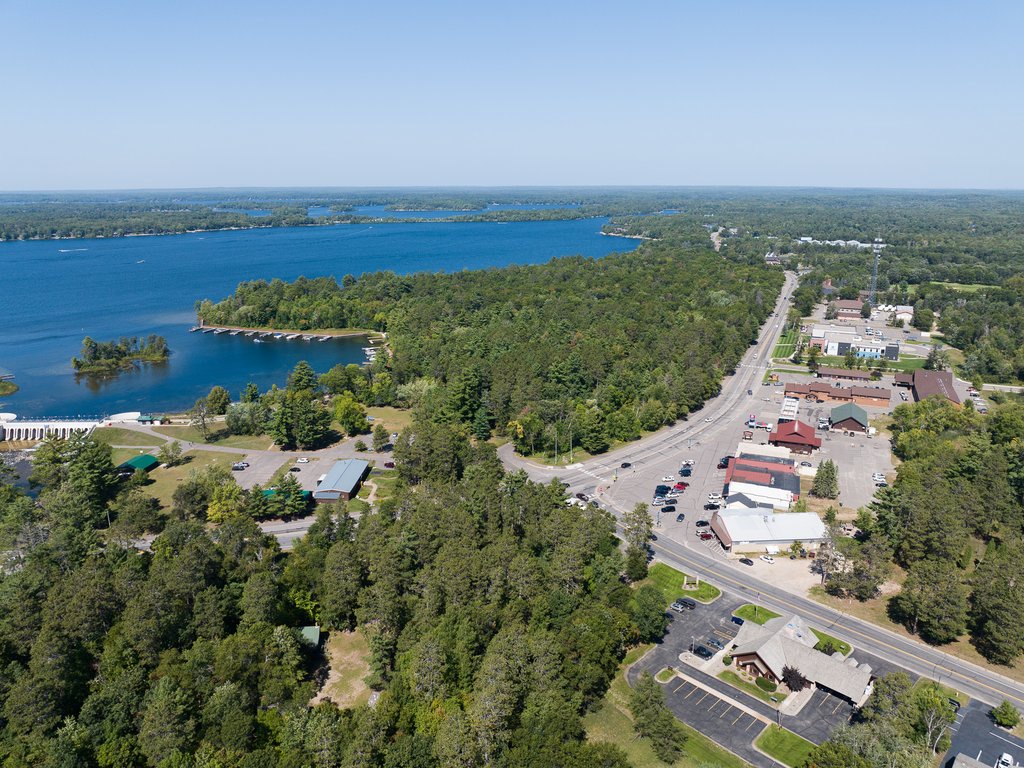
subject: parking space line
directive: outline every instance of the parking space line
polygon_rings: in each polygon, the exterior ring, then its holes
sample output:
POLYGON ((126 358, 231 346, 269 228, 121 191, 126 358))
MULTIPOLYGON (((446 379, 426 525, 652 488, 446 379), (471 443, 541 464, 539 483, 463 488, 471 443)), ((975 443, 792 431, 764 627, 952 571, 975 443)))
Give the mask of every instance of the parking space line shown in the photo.
POLYGON ((748 725, 744 730, 744 732, 748 731, 750 727, 757 723, 759 721, 756 719, 751 717, 751 721, 748 725))
POLYGON ((711 695, 710 692, 705 692, 704 696, 703 696, 698 700, 696 702, 697 705, 700 705, 703 700, 708 696, 711 695))
POLYGON ((832 714, 836 714, 843 705, 843 702, 840 701, 832 711, 832 714))
POLYGON ((693 686, 692 690, 689 691, 684 697, 684 699, 689 697, 695 693, 700 690, 700 689, 695 686, 693 686))
POLYGON ((724 710, 720 716, 719 715, 720 719, 730 712, 733 707, 729 706, 726 710, 724 710))
POLYGON ((708 712, 711 712, 717 704, 722 703, 721 699, 716 698, 714 702, 708 707, 708 712))
POLYGON ((745 716, 745 715, 746 714, 741 711, 740 713, 734 721, 732 721, 732 726, 735 726, 737 722, 745 716))
POLYGON ((826 703, 828 699, 827 695, 823 694, 821 699, 816 706, 819 708, 824 704, 826 703))
POLYGON ((679 690, 689 684, 685 681, 684 681, 680 683, 680 685, 675 688, 673 692, 674 693, 678 692, 679 690))

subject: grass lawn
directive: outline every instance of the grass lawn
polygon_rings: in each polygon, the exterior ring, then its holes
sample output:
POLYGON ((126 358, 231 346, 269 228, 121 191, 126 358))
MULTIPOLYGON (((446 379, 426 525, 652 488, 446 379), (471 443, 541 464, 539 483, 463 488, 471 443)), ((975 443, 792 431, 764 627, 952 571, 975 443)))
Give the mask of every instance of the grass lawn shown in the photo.
MULTIPOLYGON (((922 357, 917 357, 901 356, 898 361, 887 361, 887 371, 890 373, 894 371, 911 372, 924 366, 926 359, 922 357)), ((845 357, 835 356, 819 356, 818 363, 821 366, 828 367, 845 368, 845 357)), ((866 370, 866 368, 861 368, 861 370, 866 370)))
POLYGON ((641 582, 639 586, 651 584, 658 588, 664 596, 666 607, 673 601, 680 597, 685 596, 704 603, 709 603, 718 598, 721 594, 720 590, 712 585, 702 581, 697 589, 684 589, 682 585, 685 574, 662 563, 656 563, 649 568, 648 578, 641 582))
POLYGON ((749 621, 762 625, 770 619, 778 617, 780 615, 765 608, 751 604, 746 604, 737 609, 734 614, 745 621, 749 621))
POLYGON ((834 648, 844 657, 849 655, 852 650, 851 646, 847 643, 824 632, 811 627, 811 630, 817 638, 820 644, 830 640, 834 648))
POLYGON ((172 503, 173 492, 192 470, 200 470, 207 466, 218 465, 230 470, 231 464, 242 459, 242 454, 216 452, 197 450, 193 450, 184 454, 190 460, 182 465, 166 469, 158 468, 151 472, 149 476, 152 482, 144 487, 147 493, 157 498, 163 508, 169 508, 172 503))
POLYGON ((347 508, 350 513, 357 514, 363 514, 370 511, 370 505, 366 502, 357 498, 350 500, 347 504, 347 508))
POLYGON ((191 426, 160 426, 152 428, 158 432, 176 440, 210 444, 247 450, 269 450, 273 445, 273 441, 268 435, 232 435, 223 427, 211 429, 209 440, 204 440, 198 430, 191 426))
POLYGON ((755 746, 776 760, 794 768, 801 768, 816 745, 788 730, 772 724, 758 738, 755 742, 755 746))
POLYGON ((934 284, 956 291, 963 292, 973 293, 983 289, 998 287, 985 284, 968 284, 949 282, 933 281, 934 284))
MULTIPOLYGON (((969 696, 951 687, 938 683, 939 687, 944 697, 957 700, 962 706, 966 706, 970 701, 969 696)), ((934 684, 938 681, 923 677, 917 680, 914 685, 915 690, 928 683, 934 684)))
POLYGON ((666 667, 658 672, 655 676, 655 679, 660 683, 666 683, 674 678, 676 674, 674 670, 666 667))
MULTIPOLYGON (((665 768, 665 764, 658 760, 650 746, 649 742, 636 736, 628 704, 629 688, 624 675, 625 669, 652 647, 646 645, 631 650, 627 655, 598 708, 585 716, 583 723, 589 742, 609 742, 624 750, 633 768, 665 768)), ((744 768, 746 763, 715 744, 698 732, 684 724, 680 724, 687 737, 683 755, 672 768, 697 768, 702 765, 713 765, 722 768, 744 768)))
POLYGON ((786 699, 787 695, 778 691, 771 693, 763 690, 753 683, 747 681, 742 678, 735 672, 731 670, 724 670, 718 674, 718 678, 726 682, 740 690, 761 700, 770 705, 777 705, 782 703, 786 699), (770 701, 773 696, 777 701, 775 702, 770 701))
MULTIPOLYGON (((378 503, 382 500, 394 496, 399 480, 397 470, 383 470, 374 468, 371 472, 368 478, 368 482, 373 482, 376 486, 376 494, 375 499, 378 503)), ((358 497, 363 498, 361 491, 358 497)))
POLYGON ((339 708, 351 708, 369 702, 370 690, 364 681, 370 672, 369 662, 370 652, 368 643, 360 628, 350 632, 334 631, 329 633, 324 650, 328 660, 329 668, 328 676, 324 686, 314 699, 314 703, 330 698, 339 708))
POLYGON ((152 435, 132 430, 115 427, 103 427, 92 430, 91 437, 98 442, 110 445, 141 446, 161 446, 165 441, 152 435))
POLYGON ((772 353, 772 358, 789 358, 795 353, 796 347, 800 337, 800 331, 796 328, 792 328, 781 336, 772 353))
POLYGON ((375 426, 376 424, 380 423, 388 430, 389 434, 393 432, 400 432, 407 427, 411 425, 413 413, 411 409, 403 409, 392 407, 367 407, 367 416, 372 417, 371 425, 375 426))

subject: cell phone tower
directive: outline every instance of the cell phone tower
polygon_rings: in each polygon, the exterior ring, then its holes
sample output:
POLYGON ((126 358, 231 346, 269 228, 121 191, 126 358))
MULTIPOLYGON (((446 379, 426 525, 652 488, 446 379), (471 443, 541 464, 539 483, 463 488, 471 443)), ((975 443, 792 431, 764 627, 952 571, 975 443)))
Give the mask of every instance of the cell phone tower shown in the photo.
POLYGON ((877 288, 878 271, 881 252, 881 243, 879 238, 876 238, 873 247, 873 267, 871 281, 870 285, 869 302, 872 307, 877 306, 876 294, 877 288))

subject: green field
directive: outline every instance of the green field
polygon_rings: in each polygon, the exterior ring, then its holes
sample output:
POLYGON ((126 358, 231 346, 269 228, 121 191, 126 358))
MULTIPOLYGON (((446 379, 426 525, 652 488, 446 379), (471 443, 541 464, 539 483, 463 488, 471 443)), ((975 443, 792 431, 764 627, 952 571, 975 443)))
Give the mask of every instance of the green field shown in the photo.
MULTIPOLYGON (((648 741, 636 736, 628 706, 629 687, 625 679, 625 669, 652 647, 645 645, 631 650, 626 656, 599 706, 584 717, 583 723, 589 742, 609 742, 624 750, 633 768, 665 768, 666 764, 657 759, 648 741)), ((715 766, 719 768, 744 768, 746 763, 685 724, 680 724, 687 737, 684 747, 684 756, 674 763, 673 768, 698 768, 702 766, 715 766)))
POLYGON ((368 417, 372 417, 371 425, 381 424, 388 430, 389 434, 393 432, 400 432, 407 427, 411 425, 413 413, 411 409, 403 409, 387 406, 379 407, 367 407, 366 412, 368 417))
POLYGON ((95 441, 109 445, 136 446, 160 446, 166 441, 153 435, 133 430, 116 427, 100 427, 93 430, 91 436, 95 441))
POLYGON ((242 459, 242 454, 194 450, 186 453, 187 463, 171 468, 157 468, 150 473, 149 477, 152 482, 144 487, 147 493, 157 498, 163 508, 169 508, 172 503, 172 497, 175 489, 188 475, 193 470, 200 470, 207 466, 216 465, 229 469, 233 463, 242 459))
POLYGON ((781 336, 772 353, 772 357, 777 359, 790 357, 795 353, 800 337, 800 331, 796 328, 792 328, 781 336))
POLYGON ((651 584, 660 590, 665 598, 666 607, 672 602, 680 597, 686 596, 703 603, 710 603, 722 595, 718 588, 702 580, 697 589, 682 589, 684 573, 662 563, 656 563, 649 568, 648 577, 640 585, 651 584))
POLYGON ((225 427, 219 426, 215 429, 211 429, 209 439, 204 440, 196 427, 189 426, 154 426, 154 430, 171 438, 182 441, 211 444, 245 450, 269 450, 273 445, 273 441, 268 435, 231 435, 225 427))
POLYGON ((722 671, 718 674, 718 678, 728 683, 738 689, 771 705, 776 705, 780 704, 787 698, 787 694, 778 691, 771 693, 763 690, 753 683, 747 681, 740 677, 737 673, 730 669, 722 671), (772 698, 776 699, 773 703, 772 698))
POLYGON ((749 621, 762 625, 772 618, 776 618, 780 615, 762 607, 751 604, 746 604, 737 609, 733 615, 737 616, 745 621, 749 621))
MULTIPOLYGON (((906 372, 911 372, 924 366, 926 359, 922 357, 915 357, 901 356, 900 361, 887 361, 887 371, 891 373, 895 371, 906 372)), ((835 356, 820 356, 818 359, 819 366, 841 368, 845 368, 845 357, 835 356)), ((866 368, 862 368, 859 370, 866 370, 866 368)))
POLYGON ((811 630, 815 635, 819 642, 831 641, 837 652, 844 656, 848 656, 852 650, 851 646, 847 643, 824 632, 812 628, 811 630))
POLYGON ((804 765, 815 745, 792 732, 776 725, 772 725, 765 729, 755 742, 755 746, 776 760, 794 768, 799 768, 804 765))

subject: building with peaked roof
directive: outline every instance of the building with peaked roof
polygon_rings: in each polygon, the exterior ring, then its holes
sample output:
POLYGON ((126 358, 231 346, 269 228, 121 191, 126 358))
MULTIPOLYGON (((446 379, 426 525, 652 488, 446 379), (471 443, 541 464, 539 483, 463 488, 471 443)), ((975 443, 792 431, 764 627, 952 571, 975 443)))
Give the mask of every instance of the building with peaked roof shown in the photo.
POLYGON ((785 397, 790 397, 829 402, 853 402, 862 405, 870 405, 880 407, 888 407, 891 397, 891 390, 875 386, 854 385, 848 388, 837 384, 829 384, 823 381, 813 381, 804 384, 790 383, 785 384, 785 397))
POLYGON ((805 549, 816 550, 827 538, 827 528, 816 513, 777 512, 761 503, 754 495, 746 492, 739 495, 744 499, 743 506, 736 502, 737 496, 730 495, 727 509, 716 511, 710 522, 710 526, 726 550, 733 551, 757 551, 775 553, 790 546, 798 540, 805 549), (757 506, 746 506, 751 503, 757 506))
POLYGON ((778 488, 758 482, 750 482, 734 479, 727 487, 727 499, 731 500, 738 495, 746 497, 759 506, 766 506, 774 510, 788 511, 794 501, 793 491, 783 488, 778 488))
POLYGON ((853 299, 847 300, 843 298, 835 302, 837 315, 837 319, 857 319, 861 318, 862 305, 865 302, 853 299))
POLYGON ((813 427, 800 421, 791 421, 777 426, 775 430, 770 433, 768 441, 770 445, 783 446, 796 453, 808 454, 821 447, 821 439, 815 436, 813 427))
POLYGON ((953 404, 960 405, 961 401, 954 388, 952 371, 939 371, 921 369, 914 370, 911 388, 916 401, 920 401, 929 397, 938 396, 943 397, 953 404))
POLYGON ((348 500, 354 497, 358 492, 362 482, 369 470, 369 462, 359 459, 346 459, 337 461, 318 483, 312 495, 316 501, 335 501, 339 499, 348 500))
POLYGON ((871 666, 857 663, 852 657, 845 659, 837 654, 829 655, 813 648, 819 640, 803 619, 796 615, 777 617, 759 625, 752 621, 744 622, 734 640, 731 653, 734 665, 757 677, 765 677, 777 684, 782 682, 784 668, 791 667, 796 669, 813 684, 847 700, 859 707, 870 695, 873 676, 871 666))
POLYGON ((820 378, 829 378, 862 381, 870 380, 872 374, 868 371, 862 370, 820 366, 815 374, 820 378))
POLYGON ((830 415, 831 429, 865 433, 868 429, 868 415, 862 407, 853 403, 846 403, 833 408, 830 415))
POLYGON ((159 459, 150 454, 141 454, 135 456, 119 465, 115 471, 119 474, 133 474, 137 471, 142 471, 148 473, 160 465, 159 459))

